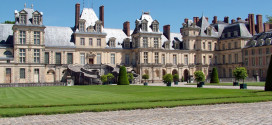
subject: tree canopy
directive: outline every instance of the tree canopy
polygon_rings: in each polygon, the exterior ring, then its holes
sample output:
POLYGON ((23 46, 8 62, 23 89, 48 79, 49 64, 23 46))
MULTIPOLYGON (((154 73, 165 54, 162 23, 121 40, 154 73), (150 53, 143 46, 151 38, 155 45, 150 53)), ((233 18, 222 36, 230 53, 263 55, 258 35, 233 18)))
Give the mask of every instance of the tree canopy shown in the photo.
POLYGON ((247 71, 245 67, 236 67, 236 68, 233 72, 233 74, 235 78, 235 79, 239 81, 239 80, 243 79, 243 80, 248 77, 247 71))
POLYGON ((203 72, 201 71, 196 71, 195 73, 194 71, 194 75, 197 82, 201 82, 205 81, 205 76, 203 72))
POLYGON ((6 21, 2 24, 15 24, 15 21, 6 21))
POLYGON ((266 23, 271 23, 272 25, 272 16, 266 15, 266 19, 267 19, 266 23))
POLYGON ((163 78, 164 82, 169 83, 173 81, 173 75, 169 74, 167 74, 163 76, 163 78))

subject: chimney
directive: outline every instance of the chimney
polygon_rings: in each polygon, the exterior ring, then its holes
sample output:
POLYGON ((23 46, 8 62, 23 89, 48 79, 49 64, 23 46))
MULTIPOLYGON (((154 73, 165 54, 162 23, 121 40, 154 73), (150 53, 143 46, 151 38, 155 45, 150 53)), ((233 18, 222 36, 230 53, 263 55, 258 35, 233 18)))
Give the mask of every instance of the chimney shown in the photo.
POLYGON ((248 18, 246 18, 245 21, 248 21, 248 18))
POLYGON ((206 17, 206 20, 209 21, 209 19, 210 18, 206 17))
POLYGON ((259 33, 263 32, 263 28, 262 15, 256 15, 257 21, 257 27, 256 32, 259 33))
POLYGON ((196 17, 196 21, 198 24, 199 20, 199 17, 196 17))
POLYGON ((197 22, 197 19, 196 18, 198 17, 193 17, 193 21, 196 25, 197 22))
POLYGON ((250 14, 248 15, 249 23, 249 30, 252 35, 255 35, 255 27, 254 14, 250 14))
POLYGON ((187 25, 188 21, 188 18, 185 18, 184 20, 184 24, 185 22, 187 25))
POLYGON ((99 15, 100 13, 99 19, 100 17, 100 21, 102 21, 103 28, 104 26, 104 6, 103 5, 99 7, 99 13, 100 11, 99 15))
POLYGON ((130 36, 130 23, 131 22, 127 21, 123 23, 123 30, 128 37, 130 36))
POLYGON ((241 20, 241 17, 237 17, 237 21, 241 20))
POLYGON ((268 23, 264 23, 264 32, 268 32, 270 29, 270 24, 268 23))
POLYGON ((169 41, 170 39, 170 25, 167 25, 163 26, 163 34, 169 41))
POLYGON ((75 28, 74 26, 75 30, 78 29, 79 25, 80 11, 80 5, 78 2, 75 6, 75 28))
POLYGON ((213 19, 212 23, 215 24, 217 24, 217 16, 214 16, 213 19))
POLYGON ((231 24, 234 24, 235 23, 235 19, 232 19, 231 22, 231 24))
POLYGON ((224 21, 225 23, 229 23, 229 17, 227 15, 225 18, 224 16, 224 21))

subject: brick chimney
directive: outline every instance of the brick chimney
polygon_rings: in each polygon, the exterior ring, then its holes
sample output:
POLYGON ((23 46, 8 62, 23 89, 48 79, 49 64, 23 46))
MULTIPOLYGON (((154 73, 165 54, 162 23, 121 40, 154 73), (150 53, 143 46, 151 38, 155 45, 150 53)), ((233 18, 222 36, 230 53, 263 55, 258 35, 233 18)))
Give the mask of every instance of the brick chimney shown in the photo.
POLYGON ((217 24, 217 16, 214 16, 213 19, 212 23, 215 24, 217 24))
POLYGON ((224 16, 224 21, 225 23, 229 23, 229 17, 227 15, 225 18, 224 16))
POLYGON ((250 14, 248 15, 249 23, 249 30, 252 35, 255 35, 255 27, 254 14, 250 14))
POLYGON ((129 37, 130 35, 130 23, 131 22, 127 21, 123 23, 123 30, 125 34, 129 37))
POLYGON ((170 25, 167 25, 163 26, 163 34, 169 41, 170 39, 170 25))
POLYGON ((185 18, 184 21, 184 23, 188 23, 188 18, 185 18))
POLYGON ((206 20, 209 21, 209 19, 210 18, 206 17, 206 20))
POLYGON ((100 11, 99 15, 100 13, 99 19, 100 17, 100 21, 102 21, 103 28, 104 26, 104 6, 103 5, 99 7, 99 13, 100 11))
POLYGON ((193 17, 193 21, 196 25, 197 22, 197 19, 196 18, 198 17, 193 17))
POLYGON ((74 26, 75 30, 78 29, 79 25, 80 11, 80 5, 78 2, 75 6, 75 28, 74 26))
POLYGON ((199 20, 199 17, 196 17, 196 21, 198 24, 199 20))
POLYGON ((256 15, 257 21, 257 25, 256 32, 259 33, 263 32, 263 28, 262 15, 256 15))
POLYGON ((231 24, 234 24, 236 20, 234 19, 232 19, 231 22, 231 24))
POLYGON ((237 17, 237 21, 241 20, 241 17, 237 17))

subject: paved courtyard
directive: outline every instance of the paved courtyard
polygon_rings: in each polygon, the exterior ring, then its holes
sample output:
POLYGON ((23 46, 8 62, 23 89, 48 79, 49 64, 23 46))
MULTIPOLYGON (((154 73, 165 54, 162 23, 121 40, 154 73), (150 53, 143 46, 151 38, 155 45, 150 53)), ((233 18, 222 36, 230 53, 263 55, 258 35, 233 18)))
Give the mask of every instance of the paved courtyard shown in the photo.
POLYGON ((205 106, 193 106, 170 108, 163 108, 142 110, 122 111, 103 112, 97 113, 92 112, 84 113, 68 114, 52 115, 42 116, 44 115, 34 116, 27 116, 15 118, 0 118, 0 124, 24 124, 53 125, 66 124, 70 125, 81 124, 98 124, 119 125, 123 124, 127 125, 136 124, 142 125, 153 124, 183 124, 187 125, 191 124, 196 125, 209 125, 213 124, 220 125, 272 125, 272 102, 263 102, 259 103, 235 104, 203 105, 205 106))

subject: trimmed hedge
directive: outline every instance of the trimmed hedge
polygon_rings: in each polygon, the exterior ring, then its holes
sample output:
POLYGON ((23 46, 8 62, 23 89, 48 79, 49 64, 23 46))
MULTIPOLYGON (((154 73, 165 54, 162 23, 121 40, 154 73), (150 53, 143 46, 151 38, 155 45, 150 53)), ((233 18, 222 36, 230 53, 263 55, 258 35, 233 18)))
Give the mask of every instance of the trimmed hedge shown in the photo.
POLYGON ((129 85, 129 81, 128 80, 126 68, 125 66, 121 66, 119 72, 119 73, 118 85, 129 85))
POLYGON ((268 68, 266 77, 265 90, 266 91, 272 91, 272 56, 271 54, 270 61, 269 68, 268 68))
POLYGON ((211 77, 210 83, 219 83, 218 73, 217 68, 213 68, 212 72, 211 77))

